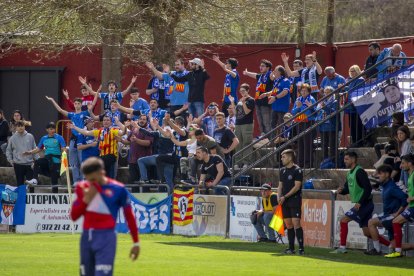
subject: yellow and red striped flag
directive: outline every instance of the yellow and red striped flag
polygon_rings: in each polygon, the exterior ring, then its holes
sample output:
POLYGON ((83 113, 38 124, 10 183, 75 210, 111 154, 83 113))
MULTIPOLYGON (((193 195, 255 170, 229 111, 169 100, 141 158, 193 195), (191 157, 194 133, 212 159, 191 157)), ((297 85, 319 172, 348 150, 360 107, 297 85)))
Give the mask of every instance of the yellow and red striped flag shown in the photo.
POLYGON ((63 151, 61 156, 61 160, 60 175, 61 175, 66 172, 66 171, 68 168, 68 164, 67 153, 64 151, 63 151))
POLYGON ((173 224, 183 226, 192 223, 193 219, 193 204, 194 188, 187 191, 174 190, 173 197, 173 224))
POLYGON ((271 221, 269 224, 269 228, 270 227, 276 231, 281 235, 284 236, 284 227, 283 218, 282 207, 283 206, 279 205, 277 206, 271 221))

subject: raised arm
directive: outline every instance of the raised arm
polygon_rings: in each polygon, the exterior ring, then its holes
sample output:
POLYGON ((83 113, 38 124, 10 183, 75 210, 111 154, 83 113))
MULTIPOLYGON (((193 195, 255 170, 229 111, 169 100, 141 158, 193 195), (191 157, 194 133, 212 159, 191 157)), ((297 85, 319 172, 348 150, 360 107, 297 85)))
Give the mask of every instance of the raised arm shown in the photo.
POLYGON ((62 89, 62 92, 65 98, 65 100, 67 104, 70 109, 71 110, 75 110, 74 104, 72 100, 70 99, 68 90, 62 89))
POLYGON ((175 131, 181 136, 185 136, 187 134, 186 131, 181 128, 177 126, 173 120, 167 120, 168 123, 171 128, 175 131))
POLYGON ((299 77, 300 75, 298 71, 292 71, 289 66, 288 62, 289 60, 289 56, 285 54, 287 53, 282 53, 281 56, 282 60, 284 64, 284 67, 288 76, 291 77, 299 77))
POLYGON ((88 107, 88 109, 94 110, 95 107, 98 99, 99 97, 100 92, 102 88, 102 85, 100 85, 97 91, 94 95, 94 98, 92 102, 88 107))
POLYGON ((175 111, 174 110, 174 115, 177 116, 178 116, 182 113, 186 111, 188 109, 189 105, 187 102, 186 104, 185 104, 179 109, 175 111))
POLYGON ((314 51, 312 52, 313 60, 313 61, 316 66, 317 72, 320 76, 321 74, 322 76, 323 70, 321 66, 318 62, 316 56, 316 51, 314 51))
POLYGON ((218 55, 213 55, 213 59, 225 72, 229 74, 234 78, 237 76, 236 72, 233 71, 226 68, 225 64, 221 61, 220 60, 218 55))
POLYGON ((131 89, 135 83, 137 78, 137 76, 133 76, 129 85, 126 89, 122 91, 122 95, 123 97, 130 92, 131 89))
POLYGON ((47 100, 51 102, 58 112, 65 116, 66 117, 68 116, 68 112, 67 111, 62 109, 55 101, 53 98, 46 96, 45 96, 47 100))
POLYGON ((243 71, 243 75, 256 79, 257 75, 257 73, 251 72, 248 71, 247 68, 243 71))
POLYGON ((95 95, 99 92, 94 91, 91 86, 87 83, 86 77, 83 77, 79 76, 78 78, 80 82, 92 95, 95 95))
POLYGON ((186 141, 181 141, 177 140, 175 136, 174 135, 170 135, 172 136, 170 137, 172 142, 177 146, 179 146, 183 147, 188 145, 187 139, 186 141))
POLYGON ((157 70, 152 62, 145 62, 145 64, 153 73, 159 80, 163 80, 163 73, 157 70))
POLYGON ((94 136, 94 135, 93 131, 90 131, 83 129, 80 128, 71 123, 70 122, 67 126, 68 129, 73 129, 82 134, 86 136, 94 136))

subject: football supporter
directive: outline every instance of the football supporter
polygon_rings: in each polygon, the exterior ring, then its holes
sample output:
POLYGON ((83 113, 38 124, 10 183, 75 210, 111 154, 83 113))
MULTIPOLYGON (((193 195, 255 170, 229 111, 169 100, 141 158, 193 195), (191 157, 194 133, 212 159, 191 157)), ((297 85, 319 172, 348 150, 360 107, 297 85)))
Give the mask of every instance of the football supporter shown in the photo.
POLYGON ((383 209, 383 213, 380 217, 372 218, 368 221, 368 226, 371 238, 373 242, 373 248, 370 250, 364 253, 368 255, 381 255, 380 243, 389 246, 394 237, 392 224, 392 220, 400 214, 404 210, 407 205, 407 195, 396 184, 392 179, 391 176, 393 169, 390 165, 381 165, 376 170, 382 190, 383 209), (384 227, 388 232, 389 241, 380 236, 377 227, 384 227))
POLYGON ((199 124, 197 125, 201 125, 205 133, 209 136, 213 137, 215 129, 217 128, 216 114, 219 112, 218 105, 217 103, 213 102, 209 104, 204 113, 202 114, 197 118, 195 118, 193 122, 199 124))
POLYGON ((254 226, 259 236, 259 242, 276 242, 275 232, 269 225, 278 204, 277 194, 271 191, 271 185, 267 184, 263 184, 260 189, 261 194, 262 198, 262 209, 258 210, 256 214, 257 216, 257 222, 254 226), (267 233, 266 237, 265 229, 267 233))
POLYGON ((214 132, 213 137, 218 144, 222 151, 224 155, 224 159, 228 167, 231 167, 232 156, 234 149, 238 146, 239 142, 238 138, 237 138, 232 130, 225 125, 225 114, 220 112, 216 114, 216 119, 217 127, 214 132))
POLYGON ((367 173, 357 162, 358 157, 355 152, 350 151, 345 153, 344 161, 346 168, 351 170, 347 174, 345 186, 337 188, 337 193, 343 195, 349 194, 351 202, 355 204, 349 211, 347 211, 340 221, 340 247, 330 253, 347 253, 346 246, 346 241, 348 233, 348 224, 350 221, 354 221, 358 223, 363 232, 366 237, 370 237, 370 233, 368 227, 368 222, 372 215, 374 208, 371 192, 373 191, 367 173))
POLYGON ((133 245, 130 251, 130 257, 133 261, 137 259, 140 252, 140 248, 138 230, 135 217, 132 210, 129 194, 123 184, 105 176, 104 164, 102 160, 95 157, 91 157, 83 163, 81 168, 86 180, 78 183, 75 190, 77 198, 73 204, 70 215, 73 222, 84 216, 83 227, 83 232, 81 236, 80 247, 80 275, 113 275, 115 254, 116 250, 116 235, 115 228, 119 209, 123 208, 124 215, 133 241, 133 245))
POLYGON ((66 146, 65 142, 62 136, 56 133, 56 126, 54 122, 50 122, 46 127, 47 135, 43 136, 40 140, 36 148, 32 150, 23 152, 23 155, 34 155, 44 150, 44 157, 40 158, 35 161, 34 166, 33 179, 25 181, 30 186, 34 186, 38 184, 38 175, 40 174, 51 177, 52 189, 52 193, 57 193, 58 189, 57 185, 58 185, 59 174, 61 162, 61 153, 65 150, 66 146))
POLYGON ((287 229, 289 246, 284 252, 286 254, 295 254, 295 235, 299 245, 299 254, 304 255, 304 237, 303 230, 300 223, 301 215, 302 196, 301 189, 302 189, 303 173, 302 169, 294 163, 295 159, 295 153, 291 148, 282 152, 281 157, 282 163, 284 167, 280 169, 280 179, 278 189, 278 202, 282 207, 282 211, 285 225, 287 229))
MULTIPOLYGON (((167 110, 169 110, 170 99, 170 95, 168 95, 168 88, 166 85, 165 81, 161 81, 154 75, 153 75, 149 82, 146 90, 146 94, 150 96, 150 100, 156 100, 159 104, 160 108, 167 110)), ((156 70, 162 72, 164 67, 160 66, 156 66, 156 70)))
POLYGON ((222 195, 226 194, 225 190, 216 186, 231 186, 231 175, 229 170, 223 159, 217 155, 209 154, 207 148, 201 146, 197 148, 196 153, 197 159, 202 162, 201 169, 201 173, 199 183, 200 187, 213 188, 217 195, 222 195))
MULTIPOLYGON (((92 93, 99 93, 101 88, 101 86, 98 90, 98 91, 90 93, 86 88, 83 84, 80 89, 82 95, 81 100, 82 98, 82 111, 87 111, 91 106, 94 99, 94 95, 96 95, 92 93)), ((70 110, 75 110, 75 106, 73 101, 70 99, 68 90, 63 89, 62 91, 65 98, 65 101, 70 110)))
POLYGON ((160 125, 162 126, 163 120, 165 116, 167 113, 167 111, 160 108, 159 108, 157 100, 151 98, 150 102, 149 109, 140 110, 136 110, 132 108, 128 108, 123 106, 118 103, 116 103, 116 108, 121 111, 134 116, 139 116, 142 114, 149 116, 151 115, 151 117, 157 119, 160 125))
POLYGON ((407 199, 408 207, 392 221, 392 226, 394 234, 395 244, 395 252, 385 255, 385 257, 390 258, 402 257, 402 225, 407 222, 414 222, 414 155, 410 154, 408 155, 404 155, 401 159, 401 168, 408 172, 409 177, 408 178, 408 197, 407 199))

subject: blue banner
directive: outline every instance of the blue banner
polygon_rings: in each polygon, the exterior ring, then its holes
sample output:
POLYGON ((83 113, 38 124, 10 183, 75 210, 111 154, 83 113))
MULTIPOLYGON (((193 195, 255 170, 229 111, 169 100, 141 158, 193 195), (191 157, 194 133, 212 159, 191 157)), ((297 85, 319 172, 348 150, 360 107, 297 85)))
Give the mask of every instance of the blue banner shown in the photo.
POLYGON ((351 99, 366 129, 374 128, 378 126, 390 124, 392 114, 396 112, 404 112, 406 119, 412 116, 412 111, 414 108, 414 98, 412 94, 414 91, 414 65, 399 70, 394 73, 387 75, 381 79, 350 92, 351 99))
POLYGON ((1 197, 0 204, 0 211, 1 209, 0 218, 1 216, 0 224, 15 225, 24 225, 25 223, 26 194, 26 185, 22 185, 18 187, 2 184, 0 184, 0 193, 1 197))
MULTIPOLYGON (((170 228, 171 214, 171 195, 163 200, 153 204, 146 204, 137 199, 131 194, 129 194, 134 215, 135 215, 138 227, 140 233, 152 233, 169 234, 171 230, 170 228)), ((116 230, 118 232, 125 233, 129 232, 127 223, 125 219, 124 215, 121 210, 118 215, 116 230)))

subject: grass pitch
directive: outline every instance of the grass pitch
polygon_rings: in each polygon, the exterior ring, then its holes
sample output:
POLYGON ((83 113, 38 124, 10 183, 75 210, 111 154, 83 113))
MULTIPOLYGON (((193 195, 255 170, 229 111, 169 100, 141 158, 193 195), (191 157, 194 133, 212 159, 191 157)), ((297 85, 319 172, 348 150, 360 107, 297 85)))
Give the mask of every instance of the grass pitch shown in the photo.
MULTIPOLYGON (((115 269, 115 275, 254 275, 394 275, 414 275, 414 258, 410 257, 395 259, 387 259, 383 257, 365 256, 361 251, 350 251, 345 255, 338 255, 330 254, 328 249, 306 248, 306 256, 287 256, 280 253, 285 249, 284 245, 250 243, 234 240, 229 240, 219 237, 199 237, 195 238, 178 236, 148 235, 141 235, 141 254, 137 262, 131 262, 128 256, 129 250, 132 243, 129 235, 119 233, 115 269)), ((79 235, 55 234, 2 234, 0 238, 0 276, 13 275, 78 275, 79 257, 79 235)))

